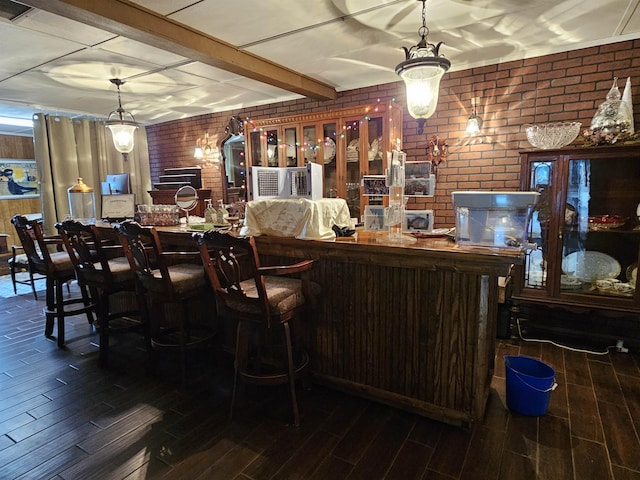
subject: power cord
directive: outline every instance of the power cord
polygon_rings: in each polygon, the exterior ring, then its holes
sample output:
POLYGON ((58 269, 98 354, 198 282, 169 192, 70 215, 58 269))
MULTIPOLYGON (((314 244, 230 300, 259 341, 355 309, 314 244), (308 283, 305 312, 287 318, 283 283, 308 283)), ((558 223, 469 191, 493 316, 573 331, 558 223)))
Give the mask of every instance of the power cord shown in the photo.
POLYGON ((586 353, 596 355, 607 355, 611 349, 615 349, 622 352, 629 351, 620 345, 614 345, 606 347, 605 351, 599 352, 567 346, 547 339, 543 339, 525 338, 522 334, 520 322, 520 318, 516 318, 516 322, 518 333, 519 338, 524 341, 529 342, 549 343, 560 348, 566 349, 572 351, 582 353, 586 353))

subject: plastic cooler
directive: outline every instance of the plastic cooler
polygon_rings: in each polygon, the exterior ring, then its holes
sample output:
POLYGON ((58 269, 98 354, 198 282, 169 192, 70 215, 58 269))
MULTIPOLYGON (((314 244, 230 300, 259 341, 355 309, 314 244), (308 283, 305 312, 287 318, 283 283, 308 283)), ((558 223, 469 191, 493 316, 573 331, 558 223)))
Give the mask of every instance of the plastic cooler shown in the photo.
POLYGON ((539 197, 539 192, 504 192, 482 191, 458 191, 452 193, 456 222, 456 241, 462 245, 476 245, 492 247, 513 248, 521 248, 526 244, 528 224, 534 207, 539 197))

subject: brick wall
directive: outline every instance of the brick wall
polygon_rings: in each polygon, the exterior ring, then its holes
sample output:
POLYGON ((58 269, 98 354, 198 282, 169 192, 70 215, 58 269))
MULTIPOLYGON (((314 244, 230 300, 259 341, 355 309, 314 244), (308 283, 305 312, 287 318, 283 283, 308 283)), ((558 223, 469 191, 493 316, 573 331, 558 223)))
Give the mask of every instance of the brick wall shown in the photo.
MULTIPOLYGON (((531 148, 524 133, 524 124, 567 120, 580 121, 587 127, 599 104, 603 101, 616 75, 621 93, 627 77, 631 77, 634 93, 635 124, 640 125, 640 39, 449 73, 443 78, 437 112, 427 121, 422 135, 417 135, 417 123, 405 110, 403 148, 409 161, 425 160, 427 141, 434 135, 447 140, 449 152, 445 162, 438 167, 436 195, 432 198, 411 199, 408 208, 435 210, 435 227, 455 224, 450 193, 456 189, 518 190, 520 185, 520 150, 531 148), (475 138, 465 134, 466 123, 470 114, 472 97, 479 97, 478 115, 484 120, 481 131, 475 138)), ((262 118, 313 111, 322 111, 364 104, 396 101, 404 106, 404 89, 401 81, 338 93, 337 100, 323 102, 303 99, 199 116, 147 127, 152 180, 156 181, 164 168, 192 166, 199 162, 192 157, 196 140, 208 131, 213 141, 224 139, 224 129, 232 114, 244 119, 262 118)), ((208 161, 203 167, 203 183, 205 188, 211 188, 213 199, 222 198, 221 172, 219 163, 208 161)))

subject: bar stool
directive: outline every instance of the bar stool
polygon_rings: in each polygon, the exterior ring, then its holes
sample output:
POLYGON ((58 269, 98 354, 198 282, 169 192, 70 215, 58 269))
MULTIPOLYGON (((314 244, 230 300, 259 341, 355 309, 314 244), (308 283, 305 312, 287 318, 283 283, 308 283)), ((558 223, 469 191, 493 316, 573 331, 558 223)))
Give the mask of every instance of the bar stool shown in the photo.
POLYGON ((24 251, 24 247, 17 245, 11 245, 12 256, 8 260, 9 267, 14 293, 17 294, 17 284, 21 284, 30 286, 35 300, 38 300, 38 298, 35 286, 35 281, 46 278, 46 276, 38 272, 36 267, 30 264, 30 258, 24 251), (20 280, 17 276, 17 272, 25 270, 29 276, 29 280, 20 280))
POLYGON ((16 215, 10 220, 15 228, 26 254, 29 258, 29 264, 37 272, 46 276, 46 283, 45 336, 51 337, 54 329, 54 322, 57 318, 57 344, 60 348, 64 347, 65 339, 65 317, 85 313, 87 317, 89 324, 93 324, 93 312, 97 306, 91 301, 86 286, 78 280, 81 298, 69 298, 65 300, 63 296, 63 285, 72 280, 76 279, 74 266, 67 252, 63 251, 50 252, 48 247, 53 246, 61 247, 63 243, 59 236, 45 236, 43 230, 41 222, 37 220, 30 220, 21 215, 16 215), (66 308, 78 304, 82 304, 75 308, 66 308))
POLYGON ((273 385, 288 384, 294 425, 299 427, 300 419, 295 384, 296 380, 308 373, 309 356, 303 349, 295 345, 295 337, 292 332, 292 322, 314 303, 320 291, 319 285, 308 280, 306 273, 312 268, 313 260, 306 260, 293 265, 275 266, 261 266, 255 242, 253 237, 237 237, 232 234, 212 231, 196 235, 204 267, 211 285, 216 295, 218 315, 238 320, 235 353, 235 371, 230 416, 233 418, 239 382, 263 385, 273 385), (292 274, 301 274, 302 279, 285 277, 292 274))
POLYGON ((141 318, 141 311, 135 295, 134 296, 136 276, 124 254, 122 246, 111 242, 100 230, 112 233, 111 230, 101 229, 93 225, 85 225, 75 220, 68 220, 56 224, 70 258, 75 268, 77 279, 87 286, 96 304, 100 338, 98 364, 102 367, 107 366, 109 353, 109 339, 112 334, 127 332, 133 330, 144 333, 146 348, 150 351, 149 335, 147 325, 141 318), (120 308, 112 309, 111 304, 118 294, 122 299, 118 302, 120 308), (134 297, 135 308, 127 297, 127 291, 134 297))
POLYGON ((187 379, 187 350, 204 347, 212 342, 216 332, 215 325, 198 322, 191 315, 192 311, 191 307, 198 299, 206 299, 207 283, 198 252, 171 252, 163 251, 157 231, 153 226, 143 226, 131 220, 114 226, 130 265, 137 277, 136 290, 143 315, 149 326, 152 361, 155 357, 154 351, 158 349, 178 349, 180 353, 182 382, 186 387, 187 379), (183 310, 178 314, 167 315, 168 304, 175 304, 183 310))

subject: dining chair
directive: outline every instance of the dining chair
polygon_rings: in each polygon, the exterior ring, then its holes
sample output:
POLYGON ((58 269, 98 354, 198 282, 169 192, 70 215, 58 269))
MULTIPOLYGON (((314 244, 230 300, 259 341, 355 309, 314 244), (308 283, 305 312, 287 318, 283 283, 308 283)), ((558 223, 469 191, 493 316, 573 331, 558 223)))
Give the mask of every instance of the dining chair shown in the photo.
POLYGON ((11 220, 27 256, 30 268, 33 272, 46 276, 45 336, 49 337, 53 336, 54 324, 57 319, 57 344, 61 349, 65 345, 65 317, 86 313, 89 324, 93 324, 95 307, 91 300, 86 287, 82 282, 78 281, 81 298, 70 297, 65 300, 63 293, 63 285, 76 279, 74 266, 67 252, 62 250, 63 242, 60 236, 45 236, 41 221, 37 220, 30 220, 22 215, 15 215, 11 220), (51 252, 49 247, 56 247, 56 251, 51 252))
POLYGON ((133 221, 126 221, 114 226, 129 263, 137 278, 136 289, 143 315, 149 326, 152 361, 156 364, 156 350, 168 349, 179 350, 182 382, 185 387, 188 379, 187 354, 189 350, 210 346, 216 334, 216 324, 209 318, 203 319, 197 310, 198 304, 203 311, 202 303, 207 301, 207 283, 198 251, 164 251, 156 228, 152 226, 143 226, 133 221))
POLYGON ((99 337, 99 348, 98 365, 104 367, 108 365, 109 349, 109 340, 111 335, 135 330, 144 333, 146 350, 150 351, 148 328, 141 315, 140 305, 134 293, 136 276, 130 265, 121 245, 111 230, 93 225, 87 225, 74 220, 67 220, 55 224, 75 269, 77 279, 88 287, 93 300, 97 305, 97 310, 99 337), (106 234, 111 234, 111 238, 106 234))
POLYGON ((296 380, 308 373, 309 357, 305 350, 298 344, 292 331, 294 319, 299 319, 315 305, 320 291, 319 285, 308 280, 308 272, 313 266, 313 260, 305 260, 292 265, 262 266, 254 238, 237 236, 233 233, 212 230, 201 234, 195 234, 206 273, 216 297, 218 316, 236 319, 235 371, 230 416, 233 417, 240 382, 262 385, 275 385, 288 384, 294 425, 299 426, 300 418, 295 385, 296 380), (296 275, 301 278, 292 278, 288 275, 296 275))

